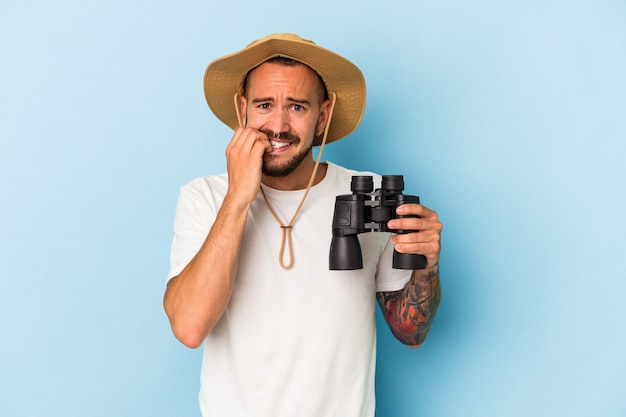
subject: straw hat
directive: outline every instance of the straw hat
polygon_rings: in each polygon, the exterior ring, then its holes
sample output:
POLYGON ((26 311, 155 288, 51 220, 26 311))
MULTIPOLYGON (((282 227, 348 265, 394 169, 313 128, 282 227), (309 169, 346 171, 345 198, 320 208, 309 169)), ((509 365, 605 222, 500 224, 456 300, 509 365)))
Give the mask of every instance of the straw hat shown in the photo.
MULTIPOLYGON (((354 131, 361 121, 365 107, 366 89, 364 77, 359 69, 353 63, 333 52, 317 45, 313 41, 305 40, 294 34, 273 34, 253 42, 244 49, 216 60, 209 64, 205 72, 204 83, 205 97, 210 108, 221 121, 233 129, 239 127, 234 101, 235 94, 241 91, 243 82, 248 72, 269 59, 280 56, 296 60, 310 67, 320 75, 329 93, 335 93, 337 98, 326 143, 338 140, 354 131)), ((320 145, 317 138, 313 145, 320 145)))

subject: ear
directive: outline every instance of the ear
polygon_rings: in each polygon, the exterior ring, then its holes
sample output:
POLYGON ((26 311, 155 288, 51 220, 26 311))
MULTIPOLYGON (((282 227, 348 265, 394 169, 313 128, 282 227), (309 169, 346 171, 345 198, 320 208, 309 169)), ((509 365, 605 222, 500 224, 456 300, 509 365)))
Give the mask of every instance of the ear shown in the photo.
POLYGON ((247 123, 247 102, 246 97, 242 96, 240 96, 240 111, 242 127, 246 127, 247 123))
POLYGON ((320 113, 317 124, 316 131, 316 136, 319 136, 323 134, 329 119, 331 103, 330 99, 323 101, 320 109, 320 113))

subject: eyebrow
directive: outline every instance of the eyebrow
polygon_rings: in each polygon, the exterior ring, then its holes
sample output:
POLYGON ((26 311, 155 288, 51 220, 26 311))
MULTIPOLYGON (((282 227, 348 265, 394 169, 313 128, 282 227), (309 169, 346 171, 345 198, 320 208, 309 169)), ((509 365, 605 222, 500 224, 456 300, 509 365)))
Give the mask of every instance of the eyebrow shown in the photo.
MULTIPOLYGON (((300 105, 310 106, 311 104, 309 100, 303 99, 298 99, 290 97, 287 97, 287 101, 291 103, 302 104, 300 105)), ((266 102, 272 102, 275 100, 271 97, 260 97, 252 100, 252 104, 256 104, 266 102)))

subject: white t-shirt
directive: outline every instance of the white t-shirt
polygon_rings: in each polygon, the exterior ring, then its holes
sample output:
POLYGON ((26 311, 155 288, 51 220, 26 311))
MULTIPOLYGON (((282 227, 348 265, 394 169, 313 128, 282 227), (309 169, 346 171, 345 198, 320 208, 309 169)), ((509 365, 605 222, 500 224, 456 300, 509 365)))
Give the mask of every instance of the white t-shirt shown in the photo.
MULTIPOLYGON (((374 416, 375 330, 375 292, 401 290, 409 279, 411 271, 391 269, 392 250, 388 233, 364 233, 359 235, 365 268, 351 271, 330 271, 328 265, 335 195, 350 193, 351 175, 374 175, 374 186, 380 186, 380 177, 370 173, 358 173, 329 163, 325 178, 311 190, 292 228, 294 264, 291 270, 281 269, 278 259, 282 231, 259 193, 249 211, 234 290, 226 311, 205 340, 201 375, 200 408, 204 417, 370 417, 374 416)), ((227 179, 225 175, 198 178, 182 188, 176 215, 169 279, 176 277, 195 255, 205 240, 227 191, 227 179)), ((305 190, 281 191, 263 186, 269 202, 285 224, 292 216, 305 190)))

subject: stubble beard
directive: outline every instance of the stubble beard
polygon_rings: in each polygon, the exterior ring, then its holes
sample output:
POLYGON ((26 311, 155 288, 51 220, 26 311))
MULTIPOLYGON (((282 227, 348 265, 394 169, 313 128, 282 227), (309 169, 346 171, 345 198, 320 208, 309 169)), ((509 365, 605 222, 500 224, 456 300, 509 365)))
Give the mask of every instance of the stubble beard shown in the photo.
MULTIPOLYGON (((307 148, 303 149, 287 161, 281 164, 276 163, 275 160, 279 158, 279 156, 269 154, 265 154, 263 157, 262 173, 270 177, 285 177, 294 172, 308 156, 312 149, 313 145, 312 144, 307 148)), ((287 133, 281 133, 280 138, 289 141, 292 146, 299 144, 301 141, 298 136, 287 133)), ((272 133, 263 131, 270 137, 272 137, 272 133)))

